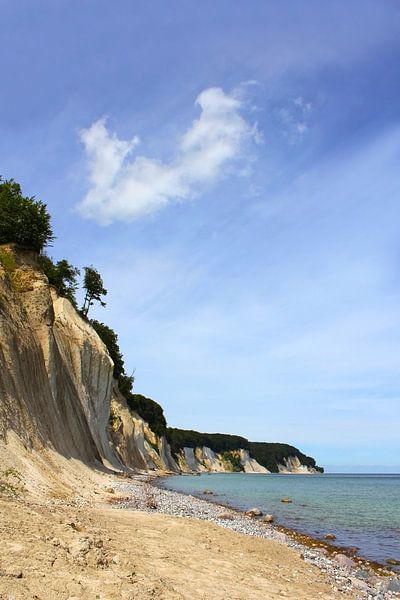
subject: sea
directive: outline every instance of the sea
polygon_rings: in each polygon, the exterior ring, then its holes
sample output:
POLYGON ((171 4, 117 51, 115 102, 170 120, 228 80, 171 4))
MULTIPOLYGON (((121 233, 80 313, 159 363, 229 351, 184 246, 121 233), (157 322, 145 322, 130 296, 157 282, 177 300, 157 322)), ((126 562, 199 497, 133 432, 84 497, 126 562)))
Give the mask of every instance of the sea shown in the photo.
MULTIPOLYGON (((388 558, 400 561, 400 475, 381 474, 339 474, 305 475, 224 473, 207 473, 199 476, 190 475, 169 477, 163 481, 164 488, 193 495, 241 510, 257 507, 265 514, 272 514, 277 524, 309 535, 317 539, 324 539, 325 535, 333 533, 336 537, 334 545, 359 548, 358 555, 370 560, 384 564, 388 558), (281 503, 283 497, 291 498, 292 503, 281 503), (212 490, 213 496, 203 494, 204 489, 212 490)), ((394 567, 395 571, 400 571, 399 567, 394 567)))

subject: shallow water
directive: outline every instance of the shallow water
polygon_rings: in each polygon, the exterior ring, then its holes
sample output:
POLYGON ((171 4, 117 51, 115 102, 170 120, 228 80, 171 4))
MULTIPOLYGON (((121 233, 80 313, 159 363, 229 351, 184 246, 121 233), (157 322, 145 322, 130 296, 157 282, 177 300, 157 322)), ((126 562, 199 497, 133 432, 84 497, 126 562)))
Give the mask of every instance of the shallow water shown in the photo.
POLYGON ((225 474, 216 473, 197 476, 174 476, 165 480, 164 486, 168 489, 189 493, 243 510, 256 506, 266 513, 274 514, 276 523, 323 540, 328 532, 336 535, 335 545, 359 547, 359 555, 382 563, 389 558, 400 560, 400 475, 359 475, 337 474, 311 475, 245 474, 241 473, 225 474), (202 495, 205 488, 214 491, 213 497, 202 495), (294 501, 290 504, 281 503, 282 497, 289 497, 294 501))

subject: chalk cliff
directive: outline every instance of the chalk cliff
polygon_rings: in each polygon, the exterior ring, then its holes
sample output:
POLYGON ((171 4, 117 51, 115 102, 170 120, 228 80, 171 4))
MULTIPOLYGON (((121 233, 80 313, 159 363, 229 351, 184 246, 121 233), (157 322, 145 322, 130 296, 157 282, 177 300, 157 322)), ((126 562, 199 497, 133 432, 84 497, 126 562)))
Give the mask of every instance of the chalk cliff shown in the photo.
POLYGON ((66 458, 121 471, 132 469, 145 470, 156 468, 163 470, 178 470, 169 454, 165 440, 158 440, 139 416, 130 412, 113 379, 113 363, 104 344, 89 323, 82 318, 68 300, 59 297, 37 266, 35 254, 29 251, 17 250, 12 246, 3 246, 0 251, 12 257, 12 268, 6 269, 0 266, 0 440, 3 456, 10 452, 9 440, 14 436, 20 439, 26 448, 38 451, 50 448, 66 458), (149 445, 149 440, 161 448, 161 456, 149 445))
MULTIPOLYGON (((270 472, 252 457, 247 449, 239 448, 226 452, 216 452, 207 446, 181 447, 173 455, 166 436, 157 436, 139 414, 129 408, 113 377, 113 363, 105 345, 89 322, 82 318, 69 301, 59 296, 38 267, 35 253, 4 244, 0 249, 0 258, 6 256, 7 260, 0 261, 0 449, 3 466, 14 466, 21 463, 21 451, 26 453, 24 460, 41 460, 44 466, 50 464, 57 470, 53 460, 55 453, 77 467, 75 461, 100 469, 110 469, 121 472, 137 471, 188 472, 213 472, 236 471, 263 473, 270 472)), ((280 472, 308 473, 310 468, 302 465, 297 456, 288 456, 279 467, 280 472)))

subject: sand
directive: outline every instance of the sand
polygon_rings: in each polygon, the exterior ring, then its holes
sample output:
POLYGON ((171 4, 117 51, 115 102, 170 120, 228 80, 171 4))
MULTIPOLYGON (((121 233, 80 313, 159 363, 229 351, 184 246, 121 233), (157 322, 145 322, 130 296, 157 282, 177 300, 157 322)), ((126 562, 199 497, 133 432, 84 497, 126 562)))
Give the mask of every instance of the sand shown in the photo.
POLYGON ((221 528, 214 524, 193 519, 128 510, 118 510, 104 503, 104 494, 91 506, 76 507, 70 502, 41 502, 7 499, 0 499, 0 598, 8 600, 127 599, 183 599, 242 600, 288 598, 295 600, 311 599, 355 598, 353 594, 336 592, 320 570, 304 561, 291 549, 277 542, 248 536, 221 528))

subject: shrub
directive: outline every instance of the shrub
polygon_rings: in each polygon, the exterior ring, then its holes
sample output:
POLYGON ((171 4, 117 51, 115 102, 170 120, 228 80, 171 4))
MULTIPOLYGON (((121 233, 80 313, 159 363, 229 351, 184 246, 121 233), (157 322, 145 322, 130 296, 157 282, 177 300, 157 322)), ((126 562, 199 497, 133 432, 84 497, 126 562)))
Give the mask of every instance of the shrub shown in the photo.
POLYGON ((68 299, 77 308, 76 296, 75 296, 78 285, 77 278, 80 272, 77 268, 72 266, 65 258, 55 263, 53 261, 50 257, 44 255, 39 257, 39 265, 51 284, 56 288, 59 295, 68 299))
POLYGON ((16 262, 12 252, 0 251, 0 263, 5 271, 9 275, 15 270, 16 266, 16 262))
POLYGON ((27 247, 39 252, 53 241, 54 237, 50 220, 50 216, 44 203, 36 200, 34 197, 23 197, 20 185, 12 179, 4 181, 0 177, 0 244, 9 243, 15 243, 21 246, 27 247))
POLYGON ((0 472, 0 494, 4 494, 14 496, 18 496, 20 493, 23 479, 21 474, 16 470, 12 468, 0 472))
POLYGON ((126 397, 127 403, 130 409, 136 412, 147 422, 154 433, 160 436, 165 435, 166 431, 166 419, 165 419, 162 407, 155 401, 140 394, 135 394, 129 393, 126 397))
POLYGON ((114 370, 113 374, 116 379, 120 378, 124 373, 124 361, 119 347, 117 334, 108 326, 94 319, 91 319, 90 323, 106 346, 111 357, 114 363, 114 370))

